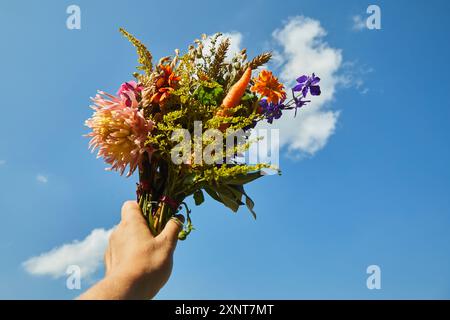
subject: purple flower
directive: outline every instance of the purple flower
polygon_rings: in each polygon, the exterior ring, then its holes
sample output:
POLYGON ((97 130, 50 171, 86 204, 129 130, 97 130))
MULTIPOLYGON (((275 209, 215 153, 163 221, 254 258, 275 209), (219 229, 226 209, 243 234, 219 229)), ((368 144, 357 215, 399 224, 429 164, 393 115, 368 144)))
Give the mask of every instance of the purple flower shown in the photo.
POLYGON ((311 77, 304 75, 296 79, 297 83, 297 85, 292 89, 295 93, 301 91, 304 98, 306 96, 309 90, 312 96, 317 96, 321 94, 320 86, 317 84, 320 82, 320 78, 315 76, 314 72, 311 77))
POLYGON ((295 112, 294 116, 296 116, 297 112, 297 108, 298 109, 302 107, 307 104, 311 100, 302 100, 302 97, 296 97, 294 93, 294 90, 292 90, 292 93, 295 106, 295 112))
POLYGON ((251 121, 253 122, 249 125, 242 128, 244 132, 245 131, 252 129, 257 125, 257 121, 251 121))
POLYGON ((282 113, 282 109, 286 108, 285 107, 283 103, 283 101, 279 103, 275 104, 274 103, 270 103, 265 99, 264 99, 260 101, 260 105, 262 109, 262 112, 269 123, 272 124, 272 123, 274 119, 278 119, 281 117, 282 113))

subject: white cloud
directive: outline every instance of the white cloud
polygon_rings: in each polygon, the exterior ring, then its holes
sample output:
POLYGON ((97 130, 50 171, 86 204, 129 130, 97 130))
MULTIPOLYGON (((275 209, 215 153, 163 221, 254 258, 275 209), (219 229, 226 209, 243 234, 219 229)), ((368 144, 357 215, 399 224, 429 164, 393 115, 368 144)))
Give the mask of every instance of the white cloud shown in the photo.
POLYGON ((362 65, 356 61, 347 61, 342 64, 342 71, 339 77, 339 84, 345 88, 353 88, 361 94, 363 95, 369 93, 369 88, 367 88, 365 84, 365 80, 370 73, 374 72, 373 68, 366 65, 362 65))
POLYGON ((354 31, 361 31, 367 28, 366 26, 366 22, 360 15, 356 15, 352 17, 352 19, 353 23, 352 28, 354 31))
POLYGON ((324 39, 326 32, 317 20, 301 16, 297 16, 288 20, 281 29, 275 30, 272 35, 277 44, 281 47, 281 51, 277 53, 277 62, 280 66, 280 79, 289 87, 295 83, 295 79, 301 75, 314 73, 322 79, 320 83, 322 91, 321 96, 313 97, 312 102, 298 111, 296 119, 293 113, 288 112, 270 126, 262 125, 266 128, 280 128, 280 146, 286 146, 291 154, 313 154, 325 146, 330 136, 334 133, 339 115, 338 111, 325 110, 324 105, 333 100, 339 79, 337 72, 340 68, 342 63, 341 49, 332 48, 324 39))
POLYGON ((23 263, 23 266, 28 273, 41 276, 45 275, 57 278, 64 276, 68 266, 73 265, 79 266, 83 277, 88 277, 97 271, 102 264, 104 253, 107 246, 109 237, 114 228, 107 230, 101 229, 94 229, 86 238, 81 241, 76 240, 68 244, 64 244, 38 256, 32 257, 23 263))
POLYGON ((48 177, 42 174, 38 174, 36 177, 36 180, 41 183, 45 183, 44 184, 48 182, 48 177))

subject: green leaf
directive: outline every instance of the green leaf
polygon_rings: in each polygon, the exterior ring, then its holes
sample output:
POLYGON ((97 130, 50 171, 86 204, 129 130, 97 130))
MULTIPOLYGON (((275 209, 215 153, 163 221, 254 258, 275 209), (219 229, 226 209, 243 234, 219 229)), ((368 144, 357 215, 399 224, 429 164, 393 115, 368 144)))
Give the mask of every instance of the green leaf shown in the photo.
MULTIPOLYGON (((234 212, 237 212, 238 209, 241 204, 243 204, 239 197, 237 198, 234 190, 231 189, 224 185, 222 185, 215 188, 215 189, 223 204, 229 208, 234 212)), ((239 195, 243 195, 240 192, 239 195)))
MULTIPOLYGON (((205 186, 204 189, 211 197, 217 201, 222 203, 229 208, 234 212, 238 211, 239 206, 245 204, 252 215, 256 220, 256 213, 253 209, 255 205, 254 202, 248 195, 244 189, 243 185, 237 184, 239 185, 227 184, 222 184, 217 186, 205 186), (242 197, 245 196, 245 203, 242 202, 242 197)), ((259 176, 253 175, 252 174, 253 180, 259 176)))
POLYGON ((255 172, 246 173, 248 174, 237 175, 231 179, 227 181, 227 184, 239 185, 243 185, 250 182, 255 180, 263 176, 261 173, 261 171, 253 171, 255 172))
POLYGON ((257 98, 254 94, 246 93, 241 99, 242 102, 248 101, 257 100, 257 98))
POLYGON ((229 185, 225 185, 224 188, 225 188, 233 194, 235 200, 241 205, 243 205, 242 199, 243 193, 240 191, 239 186, 229 185))
POLYGON ((194 201, 197 206, 203 203, 204 201, 204 196, 202 190, 198 189, 200 190, 196 190, 193 195, 194 199, 194 201))
POLYGON ((183 185, 187 187, 188 187, 194 184, 195 180, 195 174, 193 173, 189 173, 191 174, 186 174, 184 178, 183 179, 183 185))
POLYGON ((246 205, 247 207, 252 214, 254 218, 255 220, 256 218, 256 212, 253 210, 254 206, 254 201, 246 194, 245 193, 246 205))
POLYGON ((220 202, 222 202, 221 198, 220 198, 215 190, 207 186, 205 186, 204 189, 208 194, 212 198, 217 201, 220 202))
POLYGON ((249 197, 244 188, 241 184, 240 186, 236 186, 245 197, 245 202, 247 207, 253 216, 255 220, 256 218, 256 212, 253 210, 254 206, 255 205, 253 200, 249 197))
POLYGON ((212 83, 203 82, 195 91, 193 95, 202 105, 211 106, 217 106, 220 102, 222 99, 223 94, 224 90, 223 89, 219 84, 215 83, 216 82, 212 83))

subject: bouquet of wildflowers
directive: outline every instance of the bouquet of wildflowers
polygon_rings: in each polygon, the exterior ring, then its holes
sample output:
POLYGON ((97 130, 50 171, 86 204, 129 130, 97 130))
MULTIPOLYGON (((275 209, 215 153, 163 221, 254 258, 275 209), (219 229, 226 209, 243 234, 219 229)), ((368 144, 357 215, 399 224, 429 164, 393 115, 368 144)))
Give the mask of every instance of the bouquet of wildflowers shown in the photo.
POLYGON ((246 205, 254 217, 254 203, 246 193, 244 185, 262 176, 266 167, 278 170, 269 163, 248 163, 240 159, 253 142, 248 135, 258 122, 263 121, 270 123, 279 118, 285 110, 297 110, 309 102, 306 98, 308 93, 315 96, 320 94, 319 77, 302 75, 289 93, 293 97, 287 101, 285 86, 267 69, 255 70, 270 61, 271 53, 263 53, 248 61, 245 48, 230 59, 226 56, 231 42, 220 34, 208 38, 204 35, 182 54, 176 49, 173 56, 162 57, 155 66, 151 53, 139 40, 121 28, 121 32, 134 45, 137 51, 140 71, 133 74, 136 80, 123 83, 115 96, 101 91, 93 98, 93 116, 85 122, 92 131, 86 135, 91 138, 89 145, 92 150, 98 149, 98 157, 102 157, 111 169, 130 176, 138 170, 137 199, 152 234, 158 235, 172 216, 184 208, 187 220, 178 238, 184 239, 193 228, 189 209, 183 200, 192 195, 197 206, 204 202, 204 192, 236 213, 240 205, 246 205))

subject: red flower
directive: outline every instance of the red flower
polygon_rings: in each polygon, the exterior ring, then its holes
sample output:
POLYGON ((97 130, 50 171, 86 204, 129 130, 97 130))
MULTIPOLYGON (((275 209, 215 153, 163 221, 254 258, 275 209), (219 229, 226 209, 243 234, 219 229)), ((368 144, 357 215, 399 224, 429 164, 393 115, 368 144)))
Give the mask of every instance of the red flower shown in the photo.
POLYGON ((162 105, 167 99, 171 93, 176 87, 181 77, 178 76, 173 72, 171 67, 167 65, 159 65, 159 69, 162 70, 162 74, 158 77, 156 79, 155 83, 156 91, 150 99, 150 103, 154 103, 162 105))

